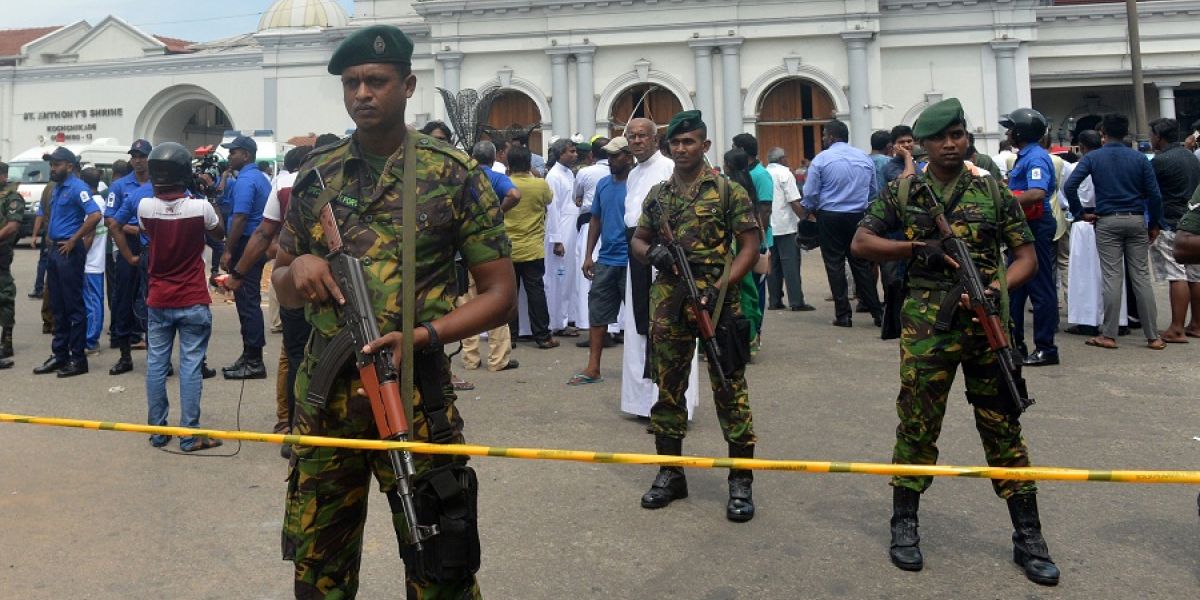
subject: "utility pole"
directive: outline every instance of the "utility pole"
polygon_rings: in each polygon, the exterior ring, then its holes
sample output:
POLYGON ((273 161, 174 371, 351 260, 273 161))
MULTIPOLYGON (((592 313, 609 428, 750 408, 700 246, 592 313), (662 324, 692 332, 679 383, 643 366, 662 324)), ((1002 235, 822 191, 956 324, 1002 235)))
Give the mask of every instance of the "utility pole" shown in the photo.
POLYGON ((1148 137, 1145 131, 1148 126, 1140 46, 1139 22, 1136 4, 1136 0, 1125 0, 1126 7, 1129 45, 1133 83, 1133 90, 1135 105, 1135 120, 1133 130, 1136 142, 1147 141, 1148 137))

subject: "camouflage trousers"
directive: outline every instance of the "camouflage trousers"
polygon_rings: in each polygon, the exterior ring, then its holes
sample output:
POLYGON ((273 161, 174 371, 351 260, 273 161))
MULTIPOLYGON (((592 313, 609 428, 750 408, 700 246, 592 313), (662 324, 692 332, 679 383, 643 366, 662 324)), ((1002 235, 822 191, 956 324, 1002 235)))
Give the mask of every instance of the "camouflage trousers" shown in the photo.
MULTIPOLYGON (((989 466, 998 467, 1025 467, 1030 465, 1027 447, 1023 439, 1018 418, 984 407, 995 406, 1000 384, 996 370, 997 360, 989 348, 982 328, 971 320, 971 313, 961 308, 956 311, 948 331, 935 331, 934 326, 945 292, 913 289, 904 303, 901 316, 901 387, 897 400, 898 425, 892 463, 897 464, 935 465, 938 457, 937 443, 946 409, 948 396, 960 363, 964 374, 967 398, 972 404, 976 425, 989 466)), ((1005 499, 1015 494, 1036 492, 1036 485, 1033 481, 990 480, 997 495, 1005 499)), ((893 477, 891 485, 923 492, 932 484, 932 477, 893 477)))
MULTIPOLYGON (((0 327, 12 328, 15 323, 15 302, 17 291, 11 272, 9 265, 5 265, 0 262, 0 327)), ((1 256, 0 261, 4 261, 1 256)))
MULTIPOLYGON (((296 445, 293 451, 283 534, 284 558, 293 561, 295 570, 294 591, 296 599, 342 600, 354 598, 357 594, 367 502, 373 476, 382 492, 391 493, 397 484, 387 453, 296 445)), ((324 407, 318 407, 307 399, 308 383, 317 358, 308 352, 297 376, 294 434, 367 439, 379 439, 369 401, 353 392, 362 384, 353 369, 347 369, 335 384, 324 407)), ((476 580, 473 576, 459 582, 436 584, 406 577, 407 600, 479 600, 481 596, 476 580)), ((413 426, 415 441, 428 440, 428 428, 421 410, 419 392, 415 392, 413 426)), ((461 418, 454 406, 452 387, 446 392, 448 417, 456 433, 451 443, 463 443, 461 418)), ((393 512, 392 522, 398 538, 407 525, 403 513, 393 512)), ((418 475, 428 470, 432 461, 418 454, 415 467, 418 475)), ((398 553, 395 558, 398 569, 402 563, 398 553)), ((448 380, 449 359, 444 362, 448 380)))
MULTIPOLYGON (((650 353, 655 380, 659 388, 658 400, 651 408, 652 427, 655 434, 680 439, 687 435, 687 412, 685 396, 693 357, 696 351, 698 332, 694 318, 684 307, 680 283, 674 276, 661 274, 651 287, 650 296, 652 311, 649 336, 650 353)), ((716 377, 709 370, 709 377, 719 422, 725 439, 732 444, 747 446, 756 444, 744 366, 729 377, 730 389, 722 390, 716 377)), ((726 297, 725 310, 740 314, 737 284, 726 297)), ((717 276, 705 277, 698 270, 695 274, 700 291, 712 286, 717 276)), ((707 365, 710 369, 717 366, 707 365)))

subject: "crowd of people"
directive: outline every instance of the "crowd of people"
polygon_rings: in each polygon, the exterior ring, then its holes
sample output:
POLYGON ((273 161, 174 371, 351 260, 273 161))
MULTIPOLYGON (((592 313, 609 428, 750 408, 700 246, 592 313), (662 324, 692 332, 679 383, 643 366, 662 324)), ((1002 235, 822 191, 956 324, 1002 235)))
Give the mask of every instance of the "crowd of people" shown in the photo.
MULTIPOLYGON (((345 251, 394 265, 400 260, 379 250, 401 234, 373 210, 400 214, 399 154, 405 135, 420 135, 417 202, 421 205, 421 307, 413 340, 433 375, 460 390, 474 385, 453 373, 442 344, 463 340, 462 369, 517 370, 517 344, 552 351, 566 337, 589 349, 587 364, 562 376, 566 386, 604 384, 603 351, 621 344, 621 410, 648 418, 658 454, 680 455, 705 369, 731 458, 753 458, 756 443, 745 369, 761 346, 769 310, 817 311, 805 298, 800 266, 804 252, 820 247, 837 327, 852 327, 854 314, 869 315, 883 338, 900 338, 902 357, 895 463, 933 464, 948 392, 960 363, 989 465, 1014 467, 1030 465, 1012 393, 997 381, 997 358, 971 312, 958 309, 963 291, 955 270, 969 257, 1001 305, 1019 366, 1058 365, 1059 313, 1065 303, 1069 334, 1085 334, 1088 346, 1115 350, 1119 337, 1138 327, 1152 350, 1200 336, 1200 225, 1200 156, 1180 144, 1184 131, 1172 118, 1149 122, 1152 158, 1129 147, 1129 118, 1105 114, 1098 131, 1081 131, 1070 148, 1050 145, 1045 117, 1031 107, 1014 111, 999 121, 1008 133, 997 157, 977 151, 958 100, 948 99, 926 109, 914 124, 872 133, 870 152, 849 145, 849 127, 836 119, 823 123, 820 152, 808 162, 741 132, 716 166, 706 159, 712 145, 701 113, 684 110, 663 126, 643 117, 629 120, 617 135, 555 139, 540 157, 524 135, 484 140, 460 153, 451 127, 435 120, 414 133, 404 127, 402 91, 416 82, 408 68, 412 42, 396 29, 379 26, 348 38, 330 61, 330 73, 340 75, 357 133, 290 150, 277 170, 257 160, 255 140, 240 136, 227 143, 228 163, 199 162, 179 143, 135 141, 110 178, 61 147, 46 155, 53 176, 38 208, 34 246, 42 248, 37 287, 53 354, 32 372, 68 377, 85 374, 102 335, 107 298, 110 346, 120 350, 110 375, 133 371, 132 350, 144 348, 149 424, 166 425, 173 345, 179 338, 180 425, 199 427, 202 380, 217 375, 204 360, 212 330, 213 292, 233 293, 244 351, 222 374, 232 380, 267 378, 262 274, 272 258, 282 344, 277 365, 277 431, 360 437, 372 434, 343 386, 319 408, 296 399, 318 367, 304 357, 326 345, 338 326, 321 230, 331 224, 316 215, 324 207, 344 229, 345 251), (1170 288, 1171 323, 1159 331, 1149 266, 1170 288), (970 256, 950 254, 945 231, 966 241, 970 256), (1033 347, 1024 338, 1027 306, 1033 314, 1033 347), (697 340, 718 347, 698 362, 697 340)), ((1032 581, 1053 585, 1059 576, 1041 533, 1034 483, 996 480, 995 490, 1010 506, 1015 559, 1032 581)), ((0 162, 0 327, 0 368, 11 368, 14 287, 9 270, 23 207, 0 162)), ((297 592, 314 590, 331 568, 341 582, 357 567, 313 550, 348 523, 294 529, 289 515, 284 549, 297 564, 297 592)), ((903 570, 921 570, 917 511, 929 477, 896 477, 894 485, 891 560, 903 570)), ((373 469, 353 451, 296 447, 289 507, 298 511, 313 480, 373 469)), ((689 494, 683 469, 663 466, 640 502, 647 509, 661 509, 689 494)), ((751 471, 732 469, 726 517, 741 523, 754 517, 751 471)), ((450 396, 422 421, 430 438, 461 442, 461 423, 450 396)), ((380 282, 370 300, 380 313, 399 314, 399 291, 380 282)), ((183 452, 212 449, 220 440, 192 437, 179 440, 183 452)), ((389 320, 381 344, 392 344, 399 326, 389 320)), ((444 585, 409 577, 409 585, 423 590, 444 585)), ((449 585, 474 588, 473 574, 449 585)), ((165 447, 170 438, 151 436, 151 446, 165 447)), ((435 403, 422 393, 413 405, 435 403)))

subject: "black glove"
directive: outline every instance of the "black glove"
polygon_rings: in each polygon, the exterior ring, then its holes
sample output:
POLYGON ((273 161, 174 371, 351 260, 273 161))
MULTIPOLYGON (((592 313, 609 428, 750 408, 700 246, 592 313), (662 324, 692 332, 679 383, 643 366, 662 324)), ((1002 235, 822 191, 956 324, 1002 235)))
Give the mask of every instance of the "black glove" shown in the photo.
POLYGON ((661 271, 673 271, 675 264, 674 258, 671 253, 665 245, 660 243, 654 243, 647 252, 647 259, 648 263, 661 271))
POLYGON ((931 270, 936 271, 944 270, 950 266, 946 259, 946 255, 940 240, 934 239, 921 240, 924 245, 914 245, 912 251, 915 262, 931 270))

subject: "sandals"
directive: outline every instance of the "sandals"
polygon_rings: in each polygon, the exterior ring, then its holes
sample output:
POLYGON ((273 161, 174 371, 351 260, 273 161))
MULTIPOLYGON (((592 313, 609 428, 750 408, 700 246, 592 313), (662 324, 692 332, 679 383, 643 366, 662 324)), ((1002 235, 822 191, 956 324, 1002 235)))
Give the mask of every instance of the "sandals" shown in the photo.
POLYGON ((559 347, 560 343, 556 340, 552 339, 540 341, 536 341, 537 348, 542 349, 550 349, 559 347))
POLYGON ((1117 349, 1118 347, 1116 341, 1101 335, 1090 338, 1085 342, 1086 345, 1096 347, 1107 349, 1117 349))
POLYGON ((185 446, 181 443, 180 450, 187 453, 216 448, 222 446, 223 442, 219 439, 207 438, 195 438, 196 440, 192 444, 185 446))
POLYGON ((1166 348, 1166 342, 1160 337, 1148 342, 1146 348, 1154 350, 1162 350, 1166 348))
POLYGON ((453 374, 451 382, 454 390, 459 391, 468 391, 476 389, 474 384, 459 377, 453 374))
POLYGON ((566 385, 575 386, 591 384, 603 382, 604 380, 602 376, 596 377, 594 378, 582 373, 575 373, 568 381, 566 385))

